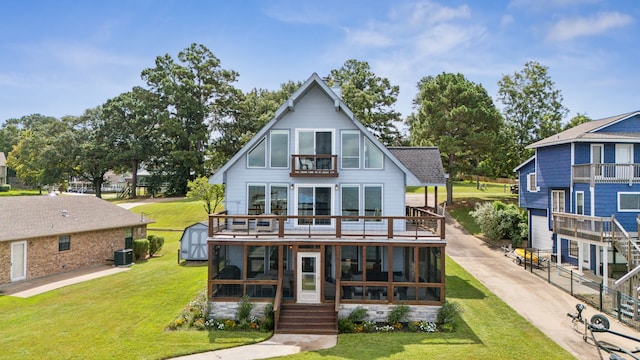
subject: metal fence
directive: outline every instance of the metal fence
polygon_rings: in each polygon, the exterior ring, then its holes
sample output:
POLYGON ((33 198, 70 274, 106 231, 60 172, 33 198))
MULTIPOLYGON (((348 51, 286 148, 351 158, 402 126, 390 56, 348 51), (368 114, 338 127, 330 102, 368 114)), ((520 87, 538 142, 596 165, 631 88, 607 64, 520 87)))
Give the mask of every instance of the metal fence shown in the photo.
POLYGON ((640 314, 639 310, 640 304, 637 297, 627 295, 636 292, 631 289, 613 287, 614 279, 610 279, 607 284, 603 284, 601 279, 585 270, 581 276, 575 265, 564 263, 558 266, 555 256, 551 250, 527 249, 526 258, 514 259, 525 270, 530 272, 570 294, 576 298, 596 308, 601 312, 626 324, 640 330, 640 314))

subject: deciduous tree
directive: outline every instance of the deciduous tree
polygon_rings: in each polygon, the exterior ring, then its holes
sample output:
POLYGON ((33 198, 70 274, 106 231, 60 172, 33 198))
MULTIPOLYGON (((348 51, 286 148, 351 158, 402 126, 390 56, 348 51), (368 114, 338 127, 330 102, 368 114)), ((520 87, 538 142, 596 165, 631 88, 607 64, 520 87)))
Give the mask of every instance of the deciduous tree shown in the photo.
POLYGON ((161 125, 163 136, 161 143, 161 157, 157 159, 156 166, 168 175, 170 182, 170 192, 176 195, 186 195, 188 180, 205 174, 204 163, 205 152, 210 140, 210 130, 209 125, 214 119, 228 117, 239 93, 231 84, 236 81, 238 74, 234 71, 221 68, 219 59, 203 45, 193 44, 190 47, 178 53, 177 62, 168 54, 156 58, 155 67, 143 70, 142 77, 150 87, 151 91, 161 98, 163 111, 167 112, 161 125))
POLYGON ((188 182, 188 187, 187 198, 204 201, 204 210, 209 214, 212 214, 223 200, 224 198, 224 185, 218 184, 210 184, 207 177, 199 177, 188 182))

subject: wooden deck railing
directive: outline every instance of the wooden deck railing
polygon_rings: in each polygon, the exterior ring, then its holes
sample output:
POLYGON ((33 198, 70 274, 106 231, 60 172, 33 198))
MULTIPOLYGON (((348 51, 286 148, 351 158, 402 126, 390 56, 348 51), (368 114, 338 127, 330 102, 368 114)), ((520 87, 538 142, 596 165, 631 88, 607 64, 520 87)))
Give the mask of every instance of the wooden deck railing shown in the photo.
POLYGON ((283 277, 279 275, 274 301, 273 307, 274 325, 274 333, 278 328, 279 319, 280 313, 280 309, 282 300, 283 288, 283 277))
POLYGON ((338 175, 337 169, 338 169, 338 155, 291 155, 291 170, 290 177, 337 177, 338 175))
POLYGON ((387 239, 400 238, 408 238, 417 239, 424 238, 445 239, 445 217, 427 210, 420 209, 410 212, 412 216, 338 216, 334 215, 320 216, 278 215, 230 215, 218 213, 209 216, 209 237, 220 234, 250 237, 276 237, 280 238, 304 236, 308 238, 319 237, 350 238, 383 238, 387 239))

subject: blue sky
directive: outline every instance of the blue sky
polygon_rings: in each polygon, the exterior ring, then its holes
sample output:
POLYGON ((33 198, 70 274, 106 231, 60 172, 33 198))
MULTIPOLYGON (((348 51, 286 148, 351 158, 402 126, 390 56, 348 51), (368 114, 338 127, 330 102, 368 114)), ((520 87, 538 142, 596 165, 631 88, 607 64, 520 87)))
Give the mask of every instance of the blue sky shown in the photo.
POLYGON ((220 60, 223 68, 236 70, 240 75, 236 86, 245 91, 255 88, 275 89, 288 80, 305 81, 314 71, 323 77, 350 58, 368 62, 374 73, 401 87, 396 109, 406 117, 411 111, 417 83, 422 77, 446 72, 461 73, 471 81, 482 84, 493 98, 497 97, 497 82, 504 76, 522 70, 526 61, 536 61, 549 68, 549 75, 564 97, 564 104, 570 111, 569 118, 580 112, 596 119, 640 109, 640 4, 632 0, 610 1, 591 0, 431 1, 410 0, 390 1, 362 0, 338 1, 266 0, 222 1, 170 0, 50 1, 0 1, 0 121, 35 113, 51 116, 81 115, 85 109, 97 106, 137 85, 144 85, 140 78, 142 69, 153 67, 156 56, 168 54, 176 58, 178 52, 193 43, 205 44, 220 60))

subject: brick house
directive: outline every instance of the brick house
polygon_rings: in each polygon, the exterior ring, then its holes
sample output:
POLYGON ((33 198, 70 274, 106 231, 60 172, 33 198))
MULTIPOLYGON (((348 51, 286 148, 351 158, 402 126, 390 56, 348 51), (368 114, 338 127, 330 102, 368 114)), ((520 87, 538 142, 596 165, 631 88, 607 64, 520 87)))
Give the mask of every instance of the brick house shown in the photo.
POLYGON ((0 285, 103 264, 114 258, 114 251, 131 247, 133 239, 146 237, 147 224, 154 221, 93 196, 19 196, 0 198, 0 245, 0 285))

